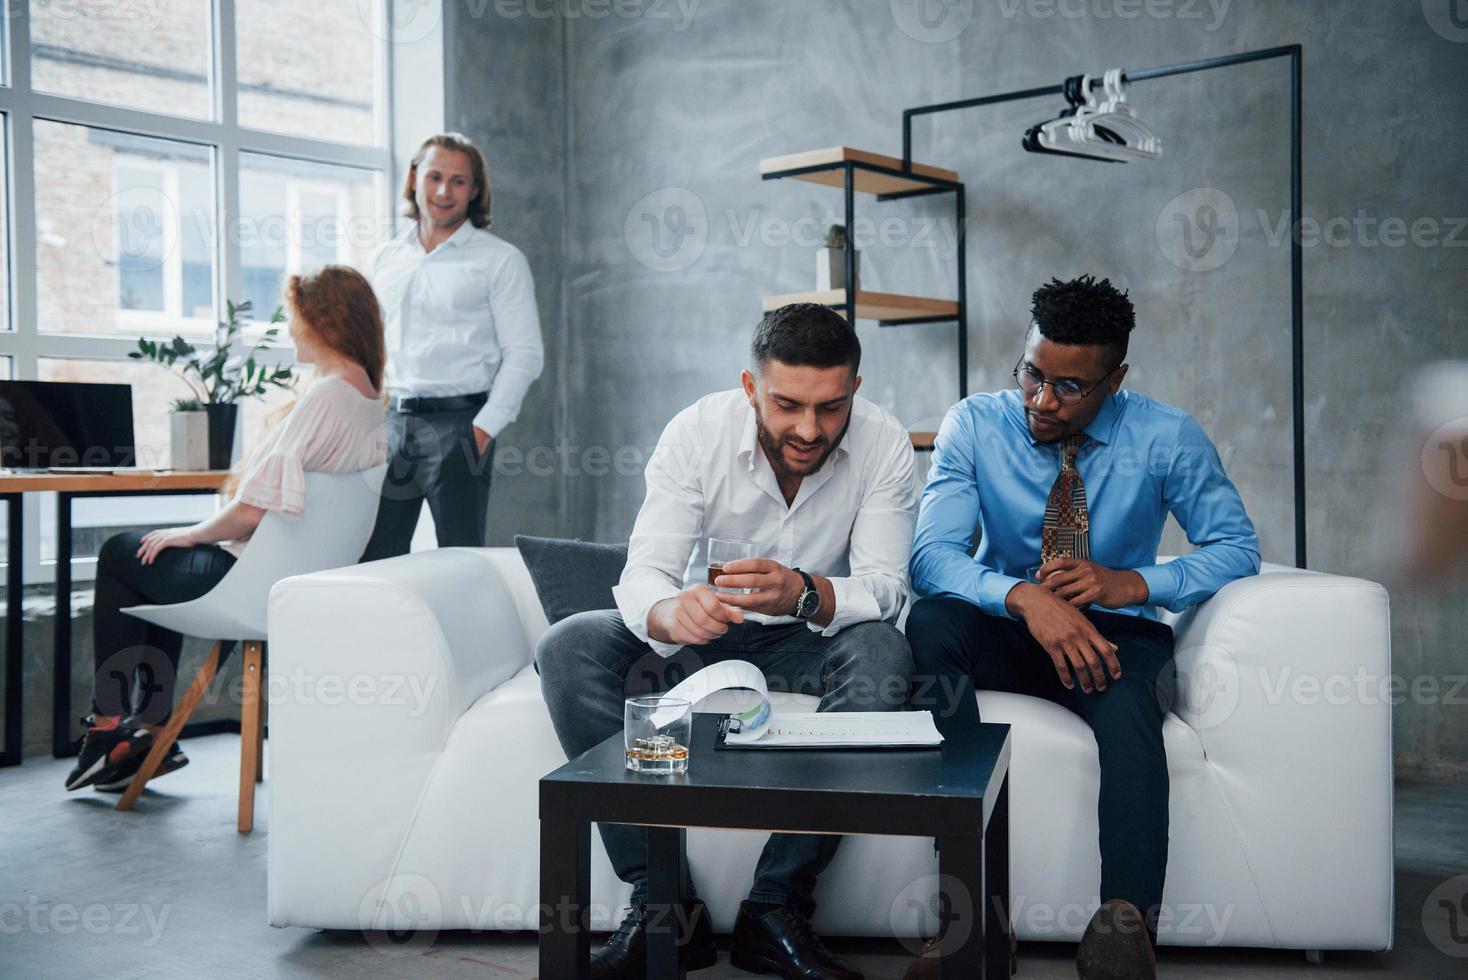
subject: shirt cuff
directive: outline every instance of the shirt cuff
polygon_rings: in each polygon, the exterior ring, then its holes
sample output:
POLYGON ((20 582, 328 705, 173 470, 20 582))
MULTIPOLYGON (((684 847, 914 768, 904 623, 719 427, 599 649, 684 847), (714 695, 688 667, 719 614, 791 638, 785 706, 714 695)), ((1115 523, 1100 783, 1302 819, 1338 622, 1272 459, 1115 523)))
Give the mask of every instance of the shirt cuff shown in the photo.
POLYGON ((494 438, 514 420, 509 414, 491 402, 486 402, 474 417, 472 424, 494 438))
POLYGON ((1135 569, 1148 585, 1149 597, 1142 605, 1161 605, 1165 607, 1177 597, 1180 586, 1178 580, 1177 569, 1170 567, 1173 563, 1164 563, 1135 569))
POLYGON ((1017 618, 1007 608, 1006 603, 1007 595, 1017 585, 1023 583, 1024 579, 996 573, 986 576, 979 590, 978 605, 987 614, 1013 620, 1017 618))
POLYGON ((858 623, 882 620, 880 606, 870 591, 849 577, 827 579, 831 585, 835 602, 835 612, 830 623, 825 626, 807 620, 807 628, 826 637, 834 636, 843 628, 858 623))
POLYGON ((639 639, 646 643, 660 656, 668 658, 683 647, 679 644, 666 643, 650 638, 647 622, 651 609, 660 601, 678 596, 680 590, 662 582, 634 581, 613 586, 613 595, 625 626, 639 639))

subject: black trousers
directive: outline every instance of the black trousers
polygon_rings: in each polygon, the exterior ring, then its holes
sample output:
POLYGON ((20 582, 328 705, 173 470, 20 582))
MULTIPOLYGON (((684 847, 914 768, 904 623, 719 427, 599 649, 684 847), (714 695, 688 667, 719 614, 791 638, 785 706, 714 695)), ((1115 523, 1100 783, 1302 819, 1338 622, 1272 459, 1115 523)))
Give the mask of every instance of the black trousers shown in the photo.
POLYGON ((93 711, 101 716, 136 714, 142 723, 160 724, 169 718, 174 702, 183 635, 121 612, 124 607, 145 604, 172 604, 197 598, 216 586, 237 559, 215 544, 162 550, 151 565, 143 565, 136 555, 145 532, 135 531, 110 536, 99 553, 96 575, 93 629, 94 661, 93 711))
POLYGON ((375 528, 361 560, 370 561, 408 553, 424 501, 434 517, 438 546, 483 546, 486 539, 487 512, 495 444, 480 455, 473 433, 473 420, 478 408, 460 410, 416 413, 390 412, 388 419, 389 439, 388 468, 384 481, 375 528))
POLYGON ((1062 684, 1049 657, 1021 622, 986 614, 973 604, 951 596, 921 599, 911 610, 905 627, 916 665, 913 705, 933 711, 940 732, 957 732, 980 722, 975 689, 1005 691, 1043 698, 1064 706, 1084 719, 1092 729, 1099 751, 1100 786, 1098 810, 1099 846, 1102 863, 1100 900, 1125 899, 1144 911, 1154 935, 1167 865, 1169 780, 1162 731, 1163 720, 1172 703, 1175 686, 1172 629, 1165 624, 1135 616, 1091 610, 1085 613, 1101 635, 1116 645, 1122 677, 1108 680, 1107 689, 1086 694, 1078 683, 1070 691, 1062 684))

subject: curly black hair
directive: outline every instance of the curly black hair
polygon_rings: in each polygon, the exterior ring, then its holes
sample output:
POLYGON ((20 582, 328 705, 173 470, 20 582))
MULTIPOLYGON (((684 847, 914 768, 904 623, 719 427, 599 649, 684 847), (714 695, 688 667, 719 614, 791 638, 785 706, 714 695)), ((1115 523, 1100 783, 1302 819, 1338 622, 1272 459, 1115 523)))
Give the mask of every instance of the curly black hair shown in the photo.
POLYGON ((1042 336, 1055 343, 1106 347, 1113 353, 1113 366, 1119 366, 1126 356, 1129 334, 1135 325, 1134 308, 1126 292, 1117 290, 1107 278, 1097 281, 1089 274, 1064 282, 1054 278, 1034 292, 1032 299, 1032 317, 1042 336))

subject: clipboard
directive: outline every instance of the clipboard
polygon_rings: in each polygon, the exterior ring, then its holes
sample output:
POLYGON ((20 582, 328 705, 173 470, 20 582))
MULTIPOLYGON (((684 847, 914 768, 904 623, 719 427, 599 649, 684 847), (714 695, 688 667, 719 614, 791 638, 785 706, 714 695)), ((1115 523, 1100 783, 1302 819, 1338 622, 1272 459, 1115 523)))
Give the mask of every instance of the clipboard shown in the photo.
POLYGON ((727 714, 720 716, 715 741, 715 750, 726 751, 869 751, 891 752, 920 751, 941 749, 942 736, 938 735, 938 741, 932 744, 910 744, 906 743, 888 744, 874 742, 847 744, 804 744, 788 742, 768 743, 763 744, 759 742, 729 743, 726 738, 733 722, 733 716, 727 714))

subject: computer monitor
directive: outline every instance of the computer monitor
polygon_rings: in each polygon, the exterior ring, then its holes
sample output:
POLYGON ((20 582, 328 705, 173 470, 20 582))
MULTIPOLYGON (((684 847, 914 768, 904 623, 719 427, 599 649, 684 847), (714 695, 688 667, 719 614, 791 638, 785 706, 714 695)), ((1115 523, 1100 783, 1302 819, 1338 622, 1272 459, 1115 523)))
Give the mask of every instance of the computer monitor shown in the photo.
POLYGON ((136 458, 130 385, 118 384, 24 381, 0 381, 0 466, 11 469, 80 468, 106 469, 135 466, 136 458))

